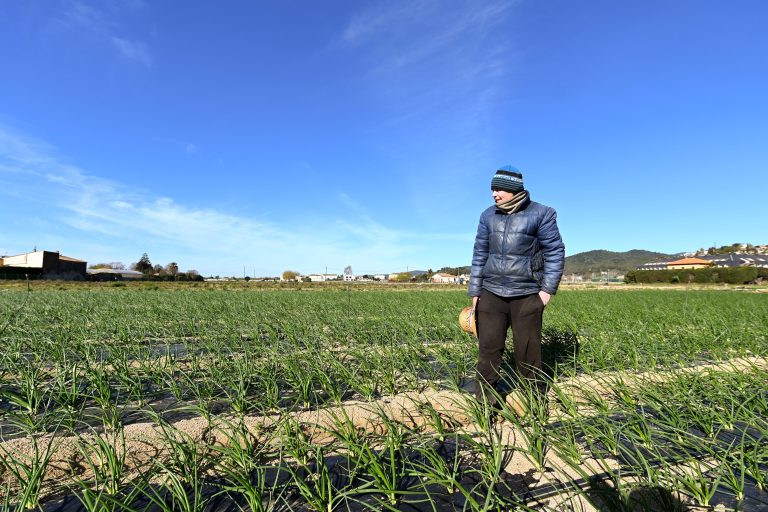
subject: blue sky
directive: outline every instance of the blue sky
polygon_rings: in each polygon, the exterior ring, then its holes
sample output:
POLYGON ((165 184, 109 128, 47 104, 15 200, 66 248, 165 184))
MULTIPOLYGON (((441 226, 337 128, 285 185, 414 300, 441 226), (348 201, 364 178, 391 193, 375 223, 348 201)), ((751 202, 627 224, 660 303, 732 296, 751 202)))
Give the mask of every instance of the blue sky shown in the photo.
POLYGON ((594 249, 676 252, 735 242, 768 243, 765 175, 768 170, 768 7, 765 2, 467 1, 228 2, 40 0, 4 3, 0 11, 0 254, 17 254, 37 247, 88 260, 135 262, 146 251, 153 263, 177 262, 182 270, 193 269, 209 275, 276 275, 284 270, 340 272, 349 264, 357 274, 468 265, 480 211, 491 204, 490 181, 495 167, 509 163, 521 169, 533 199, 555 207, 568 255, 594 249))

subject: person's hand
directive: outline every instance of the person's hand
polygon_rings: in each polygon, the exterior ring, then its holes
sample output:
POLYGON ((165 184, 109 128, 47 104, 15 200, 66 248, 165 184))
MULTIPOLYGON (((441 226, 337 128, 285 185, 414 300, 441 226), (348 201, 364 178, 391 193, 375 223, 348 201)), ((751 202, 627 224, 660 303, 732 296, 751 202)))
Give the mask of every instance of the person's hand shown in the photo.
POLYGON ((472 300, 472 308, 475 312, 476 310, 479 299, 479 296, 475 296, 472 300))
POLYGON ((551 296, 550 294, 542 290, 542 291, 537 292, 544 306, 546 306, 550 300, 551 296))

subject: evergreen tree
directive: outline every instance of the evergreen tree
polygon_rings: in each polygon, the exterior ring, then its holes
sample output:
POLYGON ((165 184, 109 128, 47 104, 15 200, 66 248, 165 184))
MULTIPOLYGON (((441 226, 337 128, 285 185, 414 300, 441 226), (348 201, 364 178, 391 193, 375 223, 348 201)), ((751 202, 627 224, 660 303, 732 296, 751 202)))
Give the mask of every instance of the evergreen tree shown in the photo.
POLYGON ((143 253, 143 254, 139 261, 133 265, 134 269, 145 274, 148 274, 152 272, 153 268, 152 264, 147 254, 148 253, 143 253))

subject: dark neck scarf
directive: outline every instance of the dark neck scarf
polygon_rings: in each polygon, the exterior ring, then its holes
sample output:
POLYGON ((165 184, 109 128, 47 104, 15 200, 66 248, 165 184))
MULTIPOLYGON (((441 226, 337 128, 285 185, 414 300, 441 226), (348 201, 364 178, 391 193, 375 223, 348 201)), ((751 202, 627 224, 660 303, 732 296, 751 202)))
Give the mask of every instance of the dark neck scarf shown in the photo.
POLYGON ((529 202, 529 194, 527 190, 522 191, 514 194, 514 196, 509 201, 495 205, 497 209, 498 209, 508 214, 516 213, 518 211, 524 208, 529 202))

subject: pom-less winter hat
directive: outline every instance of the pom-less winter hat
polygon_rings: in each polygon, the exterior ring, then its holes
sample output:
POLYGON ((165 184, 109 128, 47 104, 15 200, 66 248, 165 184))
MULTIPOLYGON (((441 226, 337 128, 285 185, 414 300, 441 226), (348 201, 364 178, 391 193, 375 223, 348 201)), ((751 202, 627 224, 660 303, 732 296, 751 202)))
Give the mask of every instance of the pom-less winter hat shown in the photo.
POLYGON ((516 168, 512 166, 507 165, 499 168, 496 172, 492 180, 491 187, 493 189, 502 190, 510 192, 516 192, 524 190, 523 179, 522 173, 516 168))

